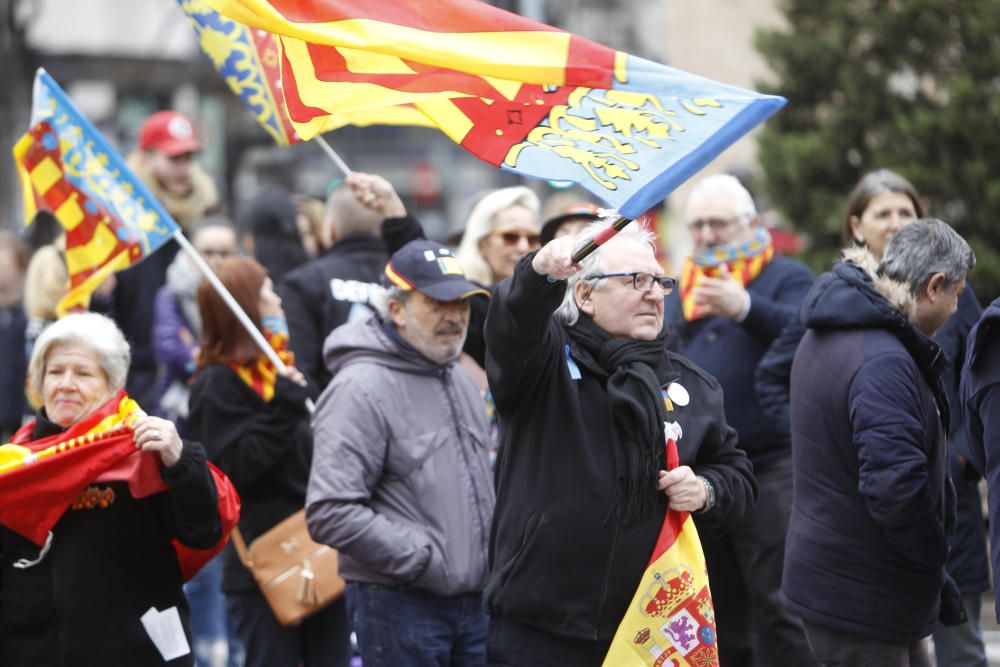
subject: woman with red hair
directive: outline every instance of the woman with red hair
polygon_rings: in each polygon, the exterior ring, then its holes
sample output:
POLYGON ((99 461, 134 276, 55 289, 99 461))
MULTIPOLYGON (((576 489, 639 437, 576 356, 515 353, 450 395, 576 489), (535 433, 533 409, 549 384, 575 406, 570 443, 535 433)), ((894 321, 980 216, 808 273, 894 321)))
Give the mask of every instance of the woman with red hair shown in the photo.
MULTIPOLYGON (((287 348, 288 331, 280 301, 263 266, 248 258, 233 257, 222 260, 215 273, 286 364, 287 370, 278 372, 214 289, 205 281, 199 287, 197 298, 202 325, 201 352, 191 393, 189 427, 205 439, 210 460, 229 475, 244 502, 239 528, 247 544, 303 507, 314 446, 305 402, 311 392, 287 348)), ((230 614, 246 650, 246 666, 301 665, 308 667, 344 667, 350 660, 348 621, 342 599, 294 627, 281 626, 247 569, 243 566, 231 544, 224 553, 222 587, 230 614)))

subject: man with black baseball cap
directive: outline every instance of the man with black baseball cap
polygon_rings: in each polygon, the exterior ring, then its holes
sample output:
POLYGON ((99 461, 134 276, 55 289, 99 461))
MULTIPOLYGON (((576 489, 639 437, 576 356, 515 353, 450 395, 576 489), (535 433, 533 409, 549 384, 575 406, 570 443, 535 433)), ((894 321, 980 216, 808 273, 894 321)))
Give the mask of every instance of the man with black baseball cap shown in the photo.
POLYGON ((450 249, 436 242, 415 239, 394 253, 384 271, 386 288, 374 317, 337 327, 324 342, 324 359, 333 377, 321 396, 313 419, 314 453, 306 503, 307 520, 312 537, 339 550, 341 574, 347 582, 347 601, 364 664, 484 664, 487 623, 480 596, 487 572, 487 546, 494 501, 485 406, 470 376, 456 365, 469 324, 469 297, 486 291, 468 280, 450 249))

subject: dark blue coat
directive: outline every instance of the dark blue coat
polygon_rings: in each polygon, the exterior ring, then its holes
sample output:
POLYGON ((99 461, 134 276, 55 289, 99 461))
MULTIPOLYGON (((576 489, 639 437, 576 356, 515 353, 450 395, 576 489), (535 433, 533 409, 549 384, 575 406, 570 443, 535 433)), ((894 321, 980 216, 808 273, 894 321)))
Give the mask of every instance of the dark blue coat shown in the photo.
MULTIPOLYGON (((970 460, 986 478, 989 489, 990 538, 995 590, 1000 584, 1000 499, 997 492, 1000 487, 1000 299, 996 299, 986 310, 978 323, 969 334, 965 364, 962 371, 961 386, 962 407, 965 414, 969 447, 968 452, 970 460)), ((1000 600, 995 611, 1000 619, 1000 600)))
MULTIPOLYGON (((845 261, 817 280, 803 307, 803 320, 809 329, 798 348, 792 370, 791 423, 794 476, 793 506, 786 543, 782 596, 792 612, 813 623, 889 643, 907 643, 929 635, 938 619, 942 593, 946 585, 945 565, 954 517, 954 493, 949 483, 947 443, 948 403, 940 376, 947 362, 939 345, 919 331, 875 289, 865 270, 845 261)), ((948 586, 948 612, 959 599, 953 583, 948 586)))
MULTIPOLYGON (((978 482, 981 476, 968 462, 969 456, 962 410, 952 409, 949 439, 950 472, 957 491, 957 522, 947 569, 963 595, 979 595, 990 587, 985 542, 985 531, 978 482)), ((761 360, 757 368, 756 385, 759 402, 764 413, 789 434, 789 384, 792 362, 799 343, 806 330, 800 318, 796 316, 786 327, 761 360)), ((965 361, 966 337, 982 312, 972 288, 967 286, 959 298, 957 311, 934 337, 950 361, 942 375, 950 406, 959 406, 959 370, 965 361)))
POLYGON ((774 428, 774 422, 762 413, 755 388, 755 374, 758 362, 789 320, 797 315, 801 304, 813 281, 813 275, 806 266, 795 260, 775 257, 747 287, 751 300, 751 307, 745 320, 740 323, 721 317, 707 317, 691 322, 684 321, 678 289, 666 299, 665 318, 672 330, 671 337, 679 342, 679 351, 719 381, 725 393, 725 414, 739 435, 739 447, 745 451, 756 468, 788 455, 790 445, 786 431, 774 428))

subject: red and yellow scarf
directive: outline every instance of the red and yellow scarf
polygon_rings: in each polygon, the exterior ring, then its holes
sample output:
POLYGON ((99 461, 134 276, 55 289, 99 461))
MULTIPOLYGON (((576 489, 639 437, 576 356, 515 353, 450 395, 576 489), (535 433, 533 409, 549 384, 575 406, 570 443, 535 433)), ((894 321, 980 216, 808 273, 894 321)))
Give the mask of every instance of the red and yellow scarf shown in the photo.
MULTIPOLYGON (((242 380, 266 401, 270 401, 273 397, 275 392, 275 384, 278 376, 276 368, 266 354, 261 354, 259 358, 254 362, 246 364, 229 364, 242 380)), ((286 366, 294 367, 294 353, 288 349, 289 336, 286 327, 270 326, 266 324, 262 327, 263 334, 280 359, 286 366)))
POLYGON ((739 244, 729 244, 709 249, 699 255, 687 258, 680 277, 680 294, 684 318, 688 321, 694 321, 704 316, 694 297, 695 289, 705 277, 718 278, 721 274, 721 267, 725 266, 732 277, 739 281, 745 289, 760 273, 773 257, 774 250, 770 234, 765 227, 758 227, 748 239, 739 244))

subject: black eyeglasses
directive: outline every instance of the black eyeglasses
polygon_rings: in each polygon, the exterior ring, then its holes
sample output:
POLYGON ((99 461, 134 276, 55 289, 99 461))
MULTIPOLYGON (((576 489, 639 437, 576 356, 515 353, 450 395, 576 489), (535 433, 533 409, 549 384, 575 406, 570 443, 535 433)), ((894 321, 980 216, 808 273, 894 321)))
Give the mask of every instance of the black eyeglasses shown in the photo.
POLYGON ((650 292, 657 284, 664 295, 668 295, 673 291, 675 284, 675 279, 667 276, 658 276, 644 272, 621 272, 617 273, 595 274, 586 277, 585 280, 594 280, 612 277, 630 277, 632 286, 635 289, 642 292, 650 292))

